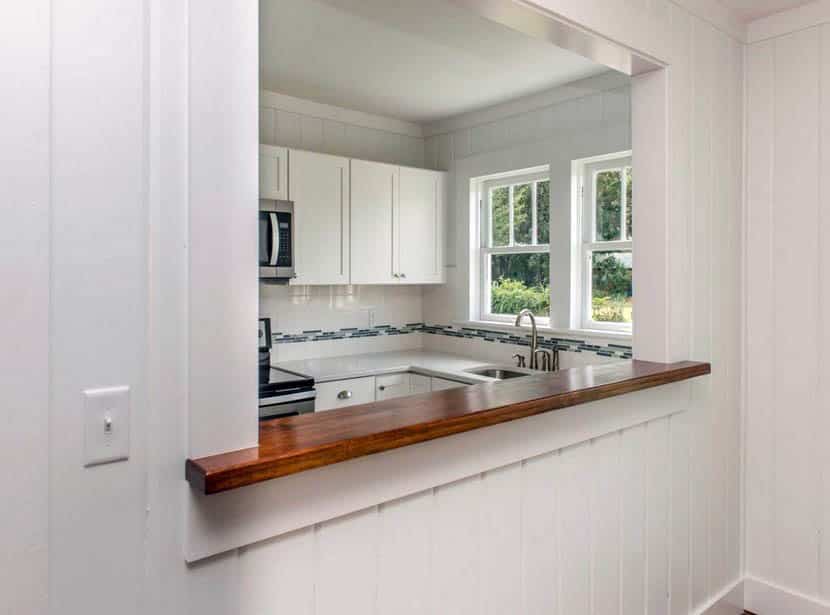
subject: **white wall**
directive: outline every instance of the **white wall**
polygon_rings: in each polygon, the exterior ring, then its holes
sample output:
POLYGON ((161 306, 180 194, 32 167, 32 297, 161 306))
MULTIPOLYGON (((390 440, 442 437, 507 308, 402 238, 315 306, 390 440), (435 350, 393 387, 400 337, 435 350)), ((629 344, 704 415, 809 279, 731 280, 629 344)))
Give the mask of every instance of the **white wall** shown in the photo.
MULTIPOLYGON (((407 501, 380 507, 190 566, 183 564, 183 508, 188 500, 182 466, 189 449, 189 363, 190 335, 213 333, 189 330, 187 224, 188 160, 202 152, 190 150, 188 100, 193 102, 189 67, 200 59, 187 45, 205 14, 230 23, 212 34, 223 44, 256 36, 256 24, 235 4, 215 1, 181 5, 158 0, 38 5, 26 44, 40 41, 33 56, 14 55, 27 75, 42 69, 50 36, 50 111, 31 125, 51 121, 51 135, 36 133, 37 161, 24 169, 42 168, 49 147, 51 198, 51 279, 43 260, 29 260, 41 311, 50 288, 49 430, 14 427, 27 438, 3 450, 33 462, 43 480, 42 452, 49 450, 49 612, 57 614, 230 613, 363 611, 364 600, 386 601, 388 590, 413 577, 400 565, 423 561, 424 544, 432 544, 434 591, 426 592, 457 612, 499 609, 507 597, 514 611, 519 586, 530 613, 537 601, 560 600, 561 612, 583 612, 591 600, 623 600, 626 612, 685 613, 710 599, 739 575, 737 339, 739 196, 741 54, 737 41, 670 2, 543 0, 539 3, 586 27, 671 62, 670 154, 672 159, 670 216, 679 236, 671 248, 672 268, 689 272, 678 283, 694 302, 671 313, 680 338, 677 353, 714 362, 714 375, 693 383, 693 410, 589 444, 431 491, 407 501), (78 391, 85 386, 118 383, 134 387, 131 461, 82 471, 78 391), (593 540, 623 527, 621 542, 596 542, 620 553, 624 595, 615 594, 615 568, 594 570, 595 595, 589 582, 593 540), (568 496, 555 501, 558 529, 544 526, 545 519, 526 518, 525 552, 516 554, 516 518, 545 510, 551 493, 568 496), (625 472, 622 510, 591 504, 612 487, 613 470, 625 472), (559 563, 547 560, 551 543, 558 540, 559 563), (376 598, 372 594, 379 573, 387 575, 376 598), (314 564, 307 558, 308 536, 313 536, 314 564), (557 569, 564 575, 555 589, 549 581, 557 569), (415 540, 431 527, 436 532, 429 540, 415 540)), ((22 525, 3 526, 3 541, 16 555, 12 591, 0 592, 3 608, 18 613, 43 613, 43 519, 32 513, 22 525), (21 541, 19 526, 36 532, 34 541, 21 541)), ((246 135, 251 92, 227 90, 226 122, 242 121, 246 135)), ((31 225, 17 227, 21 241, 43 241, 42 207, 31 225)), ((26 479, 21 492, 41 511, 43 492, 26 479)), ((33 311, 24 320, 37 333, 44 313, 33 311)), ((13 416, 28 422, 30 407, 14 406, 13 416)), ((32 367, 47 369, 44 358, 31 354, 32 367)), ((26 385, 20 380, 11 390, 22 396, 26 385)))
MULTIPOLYGON (((827 212, 828 178, 826 151, 830 141, 830 10, 820 2, 752 25, 754 31, 769 37, 747 46, 747 84, 746 339, 746 573, 781 590, 824 602, 825 608, 814 612, 830 612, 830 450, 826 441, 830 428, 830 390, 824 370, 830 335, 827 319, 827 303, 830 298, 830 217, 827 212)), ((786 611, 776 602, 775 591, 761 591, 747 608, 774 615, 786 611)), ((806 602, 798 610, 807 613, 806 602)))
POLYGON ((0 613, 44 613, 48 605, 48 529, 49 459, 48 452, 49 408, 50 178, 49 155, 50 106, 49 1, 42 0, 23 3, 0 3, 0 73, 4 74, 0 121, 3 146, 0 156, 0 184, 3 188, 2 211, 4 220, 0 227, 0 277, 3 281, 0 304, 0 404, 3 416, 0 434, 0 480, 4 501, 0 511, 0 613))
POLYGON ((430 131, 432 135, 426 141, 427 164, 449 171, 450 200, 447 225, 447 284, 434 288, 425 288, 425 319, 430 322, 445 323, 468 320, 471 312, 470 280, 477 270, 476 263, 471 262, 471 239, 469 229, 476 224, 470 212, 470 180, 482 176, 549 164, 551 184, 551 274, 554 290, 552 302, 553 327, 570 328, 571 238, 571 162, 576 159, 631 149, 630 94, 628 77, 611 72, 551 90, 545 97, 539 95, 438 123, 430 131))

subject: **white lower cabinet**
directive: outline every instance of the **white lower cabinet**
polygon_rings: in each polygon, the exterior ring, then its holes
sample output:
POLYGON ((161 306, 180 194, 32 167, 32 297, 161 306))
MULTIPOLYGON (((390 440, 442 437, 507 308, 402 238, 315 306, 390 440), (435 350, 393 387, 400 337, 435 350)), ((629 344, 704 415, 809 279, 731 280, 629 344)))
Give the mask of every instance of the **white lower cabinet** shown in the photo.
POLYGON ((375 387, 375 397, 378 401, 411 395, 411 374, 407 373, 399 373, 380 376, 375 377, 376 384, 375 387))
POLYGON ((319 383, 316 386, 317 394, 315 411, 324 411, 353 405, 385 400, 434 391, 466 386, 466 384, 451 380, 405 372, 319 383))
POLYGON ((431 377, 431 391, 437 391, 450 389, 468 386, 466 383, 435 377, 431 377))
POLYGON ((375 377, 364 377, 321 383, 316 384, 317 395, 315 405, 315 411, 321 411, 335 409, 363 403, 369 403, 375 401, 375 377))

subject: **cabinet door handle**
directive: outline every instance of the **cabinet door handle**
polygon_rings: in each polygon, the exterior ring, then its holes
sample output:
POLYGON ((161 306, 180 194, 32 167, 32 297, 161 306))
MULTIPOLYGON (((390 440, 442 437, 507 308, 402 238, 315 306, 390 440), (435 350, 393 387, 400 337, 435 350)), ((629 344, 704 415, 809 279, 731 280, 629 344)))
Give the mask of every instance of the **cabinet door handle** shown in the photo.
POLYGON ((342 390, 344 391, 340 391, 337 395, 337 398, 341 400, 346 400, 351 398, 353 394, 351 393, 353 392, 346 390, 342 390))
POLYGON ((386 387, 385 385, 381 385, 377 388, 381 391, 383 391, 387 388, 386 387))
POLYGON ((393 277, 396 278, 400 278, 401 276, 397 273, 393 273, 393 277))
POLYGON ((400 276, 400 278, 406 278, 406 275, 403 273, 401 273, 400 276))

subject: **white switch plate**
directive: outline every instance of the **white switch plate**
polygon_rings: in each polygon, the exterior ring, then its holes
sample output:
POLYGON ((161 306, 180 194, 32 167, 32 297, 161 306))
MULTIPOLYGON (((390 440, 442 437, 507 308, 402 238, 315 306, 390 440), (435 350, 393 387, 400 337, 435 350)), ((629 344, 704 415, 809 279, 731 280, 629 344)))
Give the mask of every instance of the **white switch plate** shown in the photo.
POLYGON ((101 389, 90 389, 83 391, 85 420, 84 466, 90 466, 128 459, 129 455, 129 387, 121 386, 101 389))

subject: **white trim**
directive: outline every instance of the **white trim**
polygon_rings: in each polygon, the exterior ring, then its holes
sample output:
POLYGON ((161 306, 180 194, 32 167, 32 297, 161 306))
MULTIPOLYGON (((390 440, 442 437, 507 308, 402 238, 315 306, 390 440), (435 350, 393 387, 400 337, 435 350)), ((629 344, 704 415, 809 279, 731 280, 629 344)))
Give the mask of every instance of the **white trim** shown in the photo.
POLYGON ((741 43, 747 43, 747 25, 738 17, 736 13, 716 0, 671 0, 674 4, 684 9, 694 16, 708 23, 730 37, 741 43))
POLYGON ((821 25, 830 22, 830 0, 817 0, 808 4, 750 22, 747 27, 747 42, 751 44, 778 37, 809 28, 821 25))
POLYGON ((478 110, 465 113, 423 125, 423 137, 429 137, 449 133, 490 123, 550 106, 594 95, 603 92, 629 88, 629 77, 614 70, 558 86, 542 92, 515 99, 478 110))
POLYGON ((739 579, 719 592, 713 597, 693 612, 692 615, 741 615, 744 610, 744 596, 743 579, 739 579))
MULTIPOLYGON (((687 410, 691 400, 691 382, 684 381, 542 414, 359 458, 206 497, 189 489, 184 550, 186 561, 191 562, 280 535, 465 478, 687 410)), ((474 384, 483 392, 499 383, 474 384)), ((604 365, 576 369, 602 371, 604 365)))
MULTIPOLYGON (((613 343, 623 343, 631 346, 632 335, 624 332, 557 328, 539 324, 537 319, 537 329, 540 334, 551 335, 564 338, 571 337, 581 340, 588 339, 613 343)), ((510 320, 510 324, 495 321, 483 320, 453 321, 452 325, 460 327, 476 328, 484 330, 502 331, 515 333, 517 329, 510 320)), ((523 323, 522 328, 530 330, 530 325, 523 323)))
POLYGON ((424 138, 424 130, 420 124, 389 117, 316 102, 268 90, 260 90, 260 106, 322 119, 337 121, 352 125, 389 132, 416 138, 424 138))
POLYGON ((745 609, 763 615, 830 615, 830 602, 826 602, 814 597, 809 597, 799 593, 748 575, 744 578, 744 601, 745 609))

